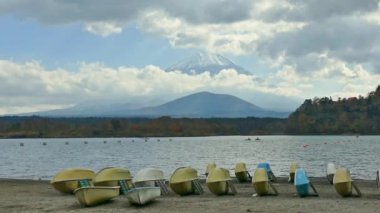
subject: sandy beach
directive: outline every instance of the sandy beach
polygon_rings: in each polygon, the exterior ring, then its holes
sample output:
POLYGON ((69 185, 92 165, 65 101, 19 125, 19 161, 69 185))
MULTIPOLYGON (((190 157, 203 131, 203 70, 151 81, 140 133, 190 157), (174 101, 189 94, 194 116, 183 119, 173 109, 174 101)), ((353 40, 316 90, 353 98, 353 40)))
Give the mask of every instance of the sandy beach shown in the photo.
POLYGON ((110 202, 93 207, 84 207, 79 204, 74 195, 70 195, 62 194, 54 190, 48 181, 18 180, 12 180, 4 179, 0 180, 0 206, 1 212, 126 212, 124 211, 133 212, 378 212, 380 204, 380 191, 377 189, 375 181, 361 180, 356 181, 363 195, 361 198, 354 197, 344 198, 340 197, 335 191, 333 186, 328 183, 324 178, 311 178, 321 197, 315 197, 299 198, 295 193, 295 189, 293 185, 286 182, 286 178, 279 178, 278 182, 274 184, 279 192, 279 196, 252 197, 255 192, 251 184, 247 183, 235 183, 238 195, 216 196, 209 192, 204 182, 205 181, 201 181, 205 191, 204 195, 178 196, 172 192, 167 196, 162 197, 147 206, 141 207, 130 205, 124 197, 120 196, 110 202))

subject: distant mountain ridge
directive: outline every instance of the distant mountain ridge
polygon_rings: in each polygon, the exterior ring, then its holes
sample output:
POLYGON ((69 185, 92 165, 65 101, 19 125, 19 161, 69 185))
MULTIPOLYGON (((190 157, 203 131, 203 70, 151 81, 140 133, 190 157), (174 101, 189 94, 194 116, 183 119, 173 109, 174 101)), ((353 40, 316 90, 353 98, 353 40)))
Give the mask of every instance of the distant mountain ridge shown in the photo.
POLYGON ((84 105, 80 107, 76 106, 64 109, 33 113, 29 113, 26 115, 34 115, 52 117, 142 117, 151 118, 163 116, 197 118, 209 118, 213 117, 226 118, 249 117, 270 117, 283 118, 288 116, 289 112, 278 112, 265 110, 251 103, 237 97, 231 95, 210 93, 211 92, 201 92, 189 95, 188 95, 160 105, 152 107, 146 107, 134 109, 125 104, 120 103, 116 104, 106 104, 100 107, 101 106, 84 105))
POLYGON ((237 65, 228 59, 218 54, 207 53, 203 52, 199 52, 199 53, 192 56, 177 63, 166 69, 168 71, 173 71, 177 70, 189 74, 199 74, 208 71, 213 75, 218 74, 221 70, 226 69, 235 69, 238 73, 243 74, 250 75, 252 74, 240 66, 237 65))

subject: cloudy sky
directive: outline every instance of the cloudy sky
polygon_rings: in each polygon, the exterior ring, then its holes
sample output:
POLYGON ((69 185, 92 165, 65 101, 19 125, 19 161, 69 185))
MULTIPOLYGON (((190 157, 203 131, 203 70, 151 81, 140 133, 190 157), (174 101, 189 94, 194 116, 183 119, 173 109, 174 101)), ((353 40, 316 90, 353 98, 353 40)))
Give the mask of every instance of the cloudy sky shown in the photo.
POLYGON ((113 0, 103 1, 81 0, 0 0, 0 114, 15 113, 60 108, 88 100, 111 98, 128 101, 136 97, 153 98, 174 97, 198 91, 209 91, 234 94, 260 105, 260 100, 251 100, 257 94, 300 100, 317 96, 347 97, 365 95, 380 83, 380 0, 207 0, 157 0, 153 1, 137 0, 113 0), (239 74, 233 70, 224 70, 217 75, 211 75, 207 72, 197 75, 186 75, 179 71, 166 72, 165 68, 200 51, 204 51, 221 54, 239 65, 252 72, 253 76, 239 74))

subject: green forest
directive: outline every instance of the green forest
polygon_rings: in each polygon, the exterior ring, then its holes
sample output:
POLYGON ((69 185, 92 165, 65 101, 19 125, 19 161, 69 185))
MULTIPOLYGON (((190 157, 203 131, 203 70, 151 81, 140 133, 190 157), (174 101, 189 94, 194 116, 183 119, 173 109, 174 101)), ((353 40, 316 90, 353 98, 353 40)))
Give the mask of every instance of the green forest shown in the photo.
POLYGON ((31 117, 2 117, 0 120, 0 138, 35 138, 70 137, 136 137, 195 136, 232 135, 252 135, 275 134, 283 134, 286 126, 286 119, 268 118, 221 118, 197 119, 161 117, 156 119, 140 118, 53 118, 31 117))
POLYGON ((339 99, 335 101, 330 97, 308 99, 290 115, 288 119, 272 118, 256 118, 252 117, 244 118, 211 118, 205 119, 160 117, 160 118, 67 118, 51 118, 31 116, 31 117, 10 116, 0 117, 0 138, 35 138, 78 137, 129 137, 202 136, 227 135, 277 135, 281 134, 300 135, 345 134, 380 134, 380 85, 376 90, 369 93, 367 97, 363 96, 339 99))
POLYGON ((380 134, 380 86, 378 86, 376 90, 369 93, 367 97, 363 97, 363 96, 339 99, 335 101, 328 97, 320 98, 308 99, 294 112, 289 116, 285 132, 287 134, 369 134, 380 134))

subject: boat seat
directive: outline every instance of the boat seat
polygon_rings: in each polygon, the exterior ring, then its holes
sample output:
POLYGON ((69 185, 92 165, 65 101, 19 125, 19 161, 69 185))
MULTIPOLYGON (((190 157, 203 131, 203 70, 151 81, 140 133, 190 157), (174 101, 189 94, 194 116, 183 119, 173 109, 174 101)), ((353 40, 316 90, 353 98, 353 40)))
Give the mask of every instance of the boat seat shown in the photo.
POLYGON ((195 193, 200 195, 204 193, 204 191, 199 181, 197 180, 193 180, 192 182, 192 186, 194 189, 194 191, 195 193))
POLYGON ((159 180, 155 181, 156 186, 159 186, 161 189, 161 193, 162 195, 166 195, 169 194, 169 191, 164 181, 165 180, 159 180))
POLYGON ((120 186, 120 190, 121 194, 125 194, 124 195, 128 193, 128 191, 132 190, 131 189, 127 183, 126 180, 118 180, 118 185, 120 186))
POLYGON ((87 188, 92 186, 89 179, 81 179, 83 180, 78 180, 78 184, 80 188, 87 188))

